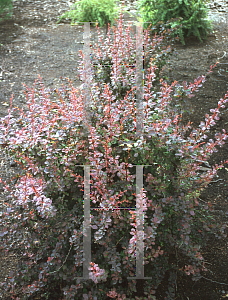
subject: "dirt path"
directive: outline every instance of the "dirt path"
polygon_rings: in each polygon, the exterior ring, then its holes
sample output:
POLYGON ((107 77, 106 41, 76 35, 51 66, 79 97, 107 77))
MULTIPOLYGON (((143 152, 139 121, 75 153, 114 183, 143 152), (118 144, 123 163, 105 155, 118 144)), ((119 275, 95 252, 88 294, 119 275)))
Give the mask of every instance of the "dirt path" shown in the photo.
MULTIPOLYGON (((45 0, 41 1, 25 0, 16 0, 14 4, 14 13, 13 18, 0 24, 0 75, 0 117, 5 116, 8 112, 11 94, 14 93, 14 105, 20 107, 26 103, 22 83, 25 83, 28 87, 32 87, 37 75, 41 75, 45 87, 53 90, 62 86, 60 77, 67 77, 71 79, 74 86, 81 84, 75 77, 75 71, 77 67, 78 53, 79 49, 83 49, 83 26, 71 26, 67 23, 56 25, 57 17, 70 8, 69 2, 62 0, 45 0)), ((228 89, 228 66, 227 55, 228 36, 225 23, 221 23, 214 27, 214 33, 210 34, 207 41, 201 44, 195 38, 189 38, 184 47, 179 43, 175 44, 179 56, 171 58, 169 70, 166 71, 172 81, 178 80, 180 84, 184 80, 192 83, 199 75, 205 75, 216 61, 220 61, 203 86, 191 101, 194 112, 191 116, 184 114, 183 119, 183 124, 189 120, 193 122, 192 126, 197 127, 204 119, 205 113, 210 113, 210 108, 217 108, 217 102, 224 96, 228 89)), ((202 252, 208 264, 207 266, 210 271, 204 274, 204 278, 195 283, 188 278, 179 280, 177 288, 177 299, 201 300, 206 299, 210 300, 223 299, 228 293, 228 254, 227 245, 228 239, 212 239, 202 252)), ((228 189, 227 185, 228 179, 228 166, 226 169, 219 170, 218 175, 200 197, 202 201, 210 201, 215 204, 215 216, 219 222, 228 222, 228 189)), ((1 177, 5 180, 17 171, 15 167, 1 152, 1 177)), ((226 107, 221 115, 220 119, 212 129, 212 134, 208 134, 208 138, 214 138, 215 132, 222 132, 223 127, 228 132, 228 116, 226 107)), ((6 277, 10 269, 15 268, 16 257, 1 257, 1 282, 6 277)), ((225 145, 213 154, 209 162, 210 166, 228 159, 227 140, 225 145)), ((96 28, 91 29, 91 42, 97 38, 96 28)), ((158 299, 162 299, 163 293, 162 288, 158 293, 158 299)), ((131 11, 135 8, 131 5, 131 11)), ((7 299, 6 295, 1 299, 7 299)), ((3 201, 3 192, 1 197, 3 201)))

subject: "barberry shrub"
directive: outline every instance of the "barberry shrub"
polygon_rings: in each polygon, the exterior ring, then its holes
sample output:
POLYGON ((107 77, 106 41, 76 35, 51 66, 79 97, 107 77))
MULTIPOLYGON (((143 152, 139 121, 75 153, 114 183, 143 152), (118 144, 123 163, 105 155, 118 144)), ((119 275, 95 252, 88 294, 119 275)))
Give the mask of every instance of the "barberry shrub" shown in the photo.
POLYGON ((169 27, 176 27, 177 24, 182 24, 182 26, 172 34, 176 35, 179 34, 182 44, 185 45, 185 38, 193 35, 197 37, 202 43, 202 38, 207 40, 207 34, 212 31, 213 28, 210 20, 207 19, 207 8, 205 0, 160 0, 141 0, 137 2, 137 7, 139 11, 140 18, 145 22, 150 22, 154 27, 159 21, 166 22, 172 18, 176 19, 181 18, 177 21, 174 21, 170 23, 169 27))
MULTIPOLYGON (((138 217, 144 213, 144 273, 149 279, 145 280, 143 292, 144 299, 155 299, 156 289, 165 276, 169 276, 167 299, 174 299, 174 288, 177 274, 191 275, 193 280, 199 279, 201 270, 206 270, 200 249, 212 233, 218 236, 225 235, 224 231, 225 225, 214 222, 210 213, 213 209, 211 204, 206 205, 197 200, 201 191, 206 187, 217 172, 227 162, 223 162, 204 174, 197 173, 201 163, 207 160, 215 150, 217 145, 222 146, 227 136, 225 131, 215 134, 215 141, 211 140, 202 146, 206 134, 219 118, 219 109, 225 107, 227 94, 218 103, 218 107, 211 110, 212 115, 206 114, 198 129, 194 129, 186 139, 184 135, 191 127, 189 122, 186 126, 179 126, 179 115, 174 112, 171 102, 181 96, 191 98, 192 94, 205 80, 205 76, 201 76, 188 86, 185 81, 181 87, 176 80, 170 86, 160 78, 160 92, 155 92, 154 87, 156 65, 151 58, 145 82, 143 104, 144 117, 143 122, 144 130, 140 136, 136 135, 135 83, 126 77, 132 70, 126 67, 134 60, 135 43, 130 44, 128 36, 123 37, 121 27, 121 17, 117 44, 111 41, 105 43, 117 51, 111 55, 112 72, 110 76, 113 85, 96 82, 92 76, 90 109, 91 116, 88 135, 85 134, 83 88, 75 89, 69 79, 69 91, 64 87, 58 93, 59 97, 51 101, 41 82, 38 90, 35 82, 33 90, 29 89, 27 93, 28 110, 21 109, 19 118, 12 115, 19 108, 12 108, 12 98, 8 116, 1 119, 1 147, 22 167, 20 176, 14 187, 5 183, 5 189, 10 192, 5 211, 1 212, 2 232, 2 243, 1 250, 6 253, 13 251, 24 255, 19 263, 16 272, 12 271, 2 285, 16 299, 16 291, 20 291, 24 296, 19 299, 32 299, 36 297, 43 299, 139 299, 137 288, 137 280, 127 278, 135 276, 135 243, 142 233, 138 228, 138 217), (90 165, 90 183, 92 246, 92 257, 89 280, 83 280, 83 201, 84 165, 90 165), (135 185, 136 181, 136 165, 144 165, 144 190, 136 197, 135 185), (119 65, 120 57, 125 57, 126 70, 119 65), (122 96, 123 88, 132 86, 128 91, 122 96), (136 206, 136 198, 141 204, 136 206)), ((99 50, 101 60, 105 60, 105 54, 99 50)))
POLYGON ((0 22, 9 18, 12 16, 12 11, 13 7, 12 0, 0 0, 0 22))

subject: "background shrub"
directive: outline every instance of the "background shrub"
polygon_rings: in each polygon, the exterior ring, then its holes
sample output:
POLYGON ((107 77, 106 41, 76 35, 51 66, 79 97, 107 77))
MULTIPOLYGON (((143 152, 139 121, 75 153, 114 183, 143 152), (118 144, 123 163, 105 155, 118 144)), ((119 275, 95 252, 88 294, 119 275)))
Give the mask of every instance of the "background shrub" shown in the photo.
POLYGON ((140 12, 141 19, 145 22, 151 22, 154 27, 159 21, 166 22, 172 18, 176 19, 180 18, 179 21, 173 21, 168 28, 175 26, 178 24, 182 24, 182 27, 175 32, 175 35, 179 35, 181 39, 182 44, 185 45, 185 38, 192 34, 199 38, 200 42, 202 42, 201 37, 205 39, 207 38, 208 31, 212 31, 212 27, 211 22, 207 18, 207 9, 205 0, 171 0, 141 0, 137 2, 137 6, 140 12))
POLYGON ((3 20, 10 18, 12 15, 12 11, 13 7, 12 0, 0 0, 0 23, 3 20))
MULTIPOLYGON (((135 299, 137 285, 136 280, 126 280, 135 275, 135 256, 134 252, 135 240, 140 234, 137 229, 136 218, 138 214, 145 213, 144 233, 145 275, 153 278, 146 281, 142 290, 146 299, 155 299, 155 291, 165 276, 169 275, 168 299, 174 299, 174 290, 177 274, 191 275, 194 280, 200 279, 200 270, 206 270, 200 248, 211 234, 222 235, 226 224, 215 224, 209 213, 213 208, 197 201, 200 191, 208 185, 222 164, 202 175, 197 172, 200 164, 216 150, 215 145, 223 145, 228 134, 215 134, 216 141, 210 140, 206 145, 201 146, 206 134, 218 119, 219 107, 224 108, 228 94, 218 102, 218 108, 211 110, 212 115, 206 114, 205 121, 185 139, 184 135, 191 125, 178 126, 178 116, 173 111, 170 105, 172 98, 180 92, 188 98, 205 80, 205 76, 198 77, 193 84, 180 86, 176 81, 169 86, 160 78, 160 92, 154 93, 153 85, 156 67, 151 59, 144 89, 144 131, 141 138, 135 135, 135 101, 134 96, 135 84, 123 75, 128 73, 115 65, 119 57, 126 57, 120 50, 132 51, 125 65, 134 58, 135 43, 130 43, 128 37, 123 38, 122 33, 119 27, 118 34, 119 47, 107 42, 110 47, 116 49, 116 53, 112 57, 112 88, 117 90, 114 96, 109 84, 98 84, 93 78, 91 106, 92 113, 90 135, 83 135, 83 89, 76 90, 69 81, 70 90, 59 91, 59 98, 52 102, 42 85, 38 88, 28 89, 27 98, 29 110, 25 113, 22 109, 19 117, 13 118, 12 100, 8 116, 0 119, 0 135, 1 147, 22 166, 22 173, 10 195, 7 211, 1 213, 3 241, 1 251, 21 251, 25 260, 20 262, 16 271, 10 273, 3 287, 11 291, 16 299, 15 288, 19 288, 24 295, 23 299, 34 297, 73 299, 107 299, 111 298, 126 299, 135 299), (92 260, 90 276, 91 280, 85 281, 77 278, 82 276, 83 252, 83 169, 76 165, 91 165, 91 207, 116 208, 127 207, 131 210, 91 211, 92 241, 92 260), (135 182, 135 164, 153 165, 144 171, 145 179, 144 190, 140 198, 140 207, 136 212, 132 208, 136 207, 135 182), (120 82, 131 88, 123 98, 120 82)), ((105 52, 100 54, 101 62, 105 57, 105 52)))
MULTIPOLYGON (((112 27, 114 21, 118 14, 119 9, 116 5, 116 0, 82 0, 75 3, 75 9, 65 13, 60 17, 57 23, 59 23, 62 19, 66 19, 67 18, 72 20, 71 23, 73 25, 75 21, 81 22, 98 22, 100 27, 102 27, 106 24, 110 23, 112 27)), ((96 24, 92 23, 94 27, 95 25, 96 24)))

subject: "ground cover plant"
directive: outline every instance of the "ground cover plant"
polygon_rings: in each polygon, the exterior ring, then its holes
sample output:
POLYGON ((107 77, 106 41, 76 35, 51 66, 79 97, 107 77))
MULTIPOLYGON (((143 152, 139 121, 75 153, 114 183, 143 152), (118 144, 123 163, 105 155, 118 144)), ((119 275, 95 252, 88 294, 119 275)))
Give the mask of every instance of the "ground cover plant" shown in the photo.
MULTIPOLYGON (((27 268, 20 274, 25 288, 29 282, 28 292, 40 288, 48 298, 47 287, 58 285, 65 291, 66 299, 72 299, 75 292, 78 297, 89 299, 87 283, 82 283, 85 289, 84 294, 78 283, 67 287, 66 282, 72 279, 72 272, 80 272, 79 266, 82 261, 82 254, 74 252, 79 246, 82 250, 82 243, 76 238, 81 236, 83 215, 82 202, 83 192, 79 197, 79 190, 75 190, 75 183, 69 175, 83 175, 74 165, 89 163, 95 167, 95 171, 91 174, 93 178, 91 185, 94 189, 91 196, 97 206, 101 204, 106 205, 105 197, 113 196, 127 187, 128 179, 135 178, 125 170, 132 164, 153 164, 157 168, 151 168, 147 177, 149 185, 144 187, 148 195, 143 200, 147 201, 147 216, 149 220, 145 225, 145 246, 152 250, 147 255, 146 275, 152 277, 155 282, 146 282, 145 291, 149 293, 146 299, 153 299, 154 290, 166 271, 170 272, 170 277, 175 283, 175 273, 183 266, 177 265, 171 267, 168 259, 177 251, 177 257, 185 256, 182 261, 184 267, 188 254, 193 261, 185 270, 187 274, 198 272, 197 266, 203 268, 198 250, 206 234, 215 224, 205 217, 201 217, 200 213, 210 216, 197 201, 197 192, 193 183, 201 183, 206 186, 220 166, 216 166, 211 174, 200 176, 194 173, 198 166, 195 162, 196 157, 208 158, 216 145, 222 145, 227 134, 216 135, 216 142, 211 141, 204 147, 199 147, 200 143, 205 137, 206 130, 216 120, 219 109, 226 102, 225 98, 219 102, 211 117, 206 116, 208 124, 193 132, 187 142, 182 137, 184 129, 177 126, 177 117, 173 115, 168 103, 171 99, 192 91, 204 81, 203 76, 180 93, 176 81, 172 86, 175 90, 170 98, 171 90, 162 80, 161 92, 155 96, 152 84, 156 67, 151 65, 145 90, 147 90, 145 112, 149 114, 145 121, 146 128, 145 141, 136 138, 134 134, 134 97, 122 99, 116 95, 116 102, 111 98, 112 90, 107 86, 93 85, 95 93, 94 97, 93 126, 90 139, 83 141, 80 135, 83 128, 81 113, 77 108, 82 108, 82 97, 76 97, 76 92, 73 87, 68 99, 70 103, 65 102, 62 95, 57 103, 50 103, 42 88, 39 96, 30 91, 28 101, 30 112, 23 114, 17 121, 6 117, 1 128, 7 128, 6 138, 2 134, 2 146, 8 149, 26 169, 19 182, 15 196, 19 196, 19 187, 24 193, 20 199, 15 201, 19 216, 15 218, 15 226, 21 229, 28 224, 35 230, 21 243, 21 247, 28 255, 27 268), (101 190, 97 191, 94 183, 97 172, 104 181, 98 186, 101 190), (117 186, 118 176, 115 176, 113 186, 110 176, 120 171, 121 185, 117 186), (117 166, 109 166, 109 173, 107 169, 107 161, 117 163, 117 166), (47 188, 42 193, 42 182, 47 183, 47 188), (114 150, 119 146, 119 161, 114 150), (52 219, 52 204, 57 215, 52 219), (68 216, 72 217, 72 224, 67 224, 68 216), (51 278, 53 270, 57 273, 55 279, 51 278), (74 258, 75 268, 74 270, 70 256, 74 258), (101 201, 98 201, 100 193, 103 192, 101 201), (30 220, 28 216, 34 213, 34 217, 30 220), (37 268, 33 264, 33 258, 37 263, 37 268), (47 145, 46 149, 42 147, 42 142, 47 145), (71 237, 71 245, 66 242, 71 237), (34 198, 32 192, 38 193, 34 198), (31 285, 36 281, 37 287, 31 285), (17 124, 21 124, 16 132, 17 124), (119 135, 118 142, 114 138, 119 135), (192 176, 192 184, 188 182, 192 176), (47 254, 48 245, 51 249, 47 254), (42 129, 47 129, 45 135, 42 129), (90 149, 87 154, 85 149, 90 149), (180 154, 180 160, 176 154, 180 154), (40 99, 35 99, 35 95, 40 99)), ((103 228, 101 222, 110 219, 116 221, 117 225, 113 224, 107 229, 107 233, 94 247, 94 261, 92 278, 94 282, 90 292, 99 299, 107 294, 113 299, 119 292, 121 299, 132 296, 120 285, 114 290, 115 283, 129 276, 128 268, 134 269, 134 256, 124 253, 127 249, 131 252, 133 247, 122 239, 121 231, 132 230, 126 212, 113 213, 109 211, 103 213, 103 220, 100 212, 93 217, 94 230, 103 228), (105 255, 113 266, 112 279, 104 263, 105 255), (115 260, 111 260, 102 247, 102 242, 105 249, 117 256, 115 260), (118 261, 127 266, 119 272, 118 261), (96 276, 98 281, 107 278, 107 283, 96 283, 96 276), (96 271, 97 264, 102 269, 99 275, 96 271), (114 250, 109 249, 113 246, 114 250)), ((113 207, 125 206, 128 199, 130 208, 135 206, 135 197, 129 192, 122 196, 119 203, 113 199, 113 207)), ((133 294, 136 282, 132 281, 128 292, 133 294)), ((120 75, 113 61, 114 74, 113 79, 120 75)), ((10 234, 6 234, 4 238, 6 243, 10 241, 10 234)), ((11 234, 17 233, 13 229, 9 228, 11 234)), ((172 289, 168 297, 172 298, 172 289)))
POLYGON ((208 32, 212 32, 212 27, 211 22, 207 18, 207 8, 205 4, 209 1, 201 0, 190 0, 192 1, 186 0, 140 0, 137 6, 140 12, 141 18, 145 22, 151 22, 152 25, 156 25, 160 21, 166 22, 172 18, 182 18, 177 21, 171 23, 170 26, 175 26, 174 27, 178 24, 182 24, 182 27, 172 34, 179 35, 181 39, 182 44, 185 44, 185 38, 192 34, 197 37, 202 43, 202 38, 206 39, 208 32))

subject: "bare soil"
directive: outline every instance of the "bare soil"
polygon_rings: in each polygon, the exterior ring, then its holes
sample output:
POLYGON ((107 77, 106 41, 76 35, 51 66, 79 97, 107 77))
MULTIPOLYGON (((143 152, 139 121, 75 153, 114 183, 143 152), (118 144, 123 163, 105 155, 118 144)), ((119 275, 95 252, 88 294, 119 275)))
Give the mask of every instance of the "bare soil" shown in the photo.
MULTIPOLYGON (((61 87, 62 82, 67 85, 66 77, 70 78, 75 87, 81 84, 75 76, 75 71, 78 65, 78 51, 83 49, 83 26, 70 26, 69 22, 56 25, 57 17, 70 8, 68 2, 63 0, 46 0, 42 1, 24 0, 16 0, 14 4, 14 10, 12 19, 0 22, 0 118, 8 113, 11 95, 14 94, 13 106, 24 107, 26 103, 22 82, 31 88, 40 73, 45 87, 54 95, 56 89, 61 87)), ((194 111, 191 115, 183 114, 182 124, 192 121, 192 128, 197 128, 201 121, 205 121, 204 114, 209 113, 211 108, 217 108, 218 101, 226 95, 228 88, 228 68, 227 53, 228 33, 224 23, 214 24, 214 32, 208 35, 208 39, 201 43, 194 37, 188 38, 185 47, 179 41, 174 45, 179 55, 170 58, 170 64, 165 71, 170 77, 170 83, 176 79, 180 84, 184 81, 193 83, 195 78, 206 74, 212 65, 219 61, 212 74, 208 76, 204 84, 190 101, 194 111)), ((202 253, 207 263, 208 272, 202 273, 203 277, 198 282, 193 282, 189 277, 183 278, 178 278, 176 289, 176 300, 214 300, 228 298, 228 238, 220 239, 212 238, 203 249, 202 253)), ((214 216, 218 222, 228 223, 228 168, 226 164, 224 168, 218 171, 218 175, 201 194, 200 201, 214 203, 214 216)), ((0 261, 1 269, 0 278, 2 282, 12 269, 16 269, 16 263, 21 257, 13 254, 6 256, 1 255, 0 261)), ((12 177, 17 171, 16 165, 1 151, 1 176, 4 181, 12 177)), ((222 132, 223 127, 228 132, 228 112, 226 108, 221 110, 220 119, 212 129, 207 140, 214 137, 215 132, 222 132)), ((227 140, 223 148, 217 147, 218 151, 212 155, 208 165, 212 166, 228 159, 227 140)), ((97 28, 91 28, 91 41, 97 41, 97 28)), ((157 293, 157 299, 164 299, 164 290, 162 284, 157 293)), ((1 185, 1 194, 0 199, 1 209, 4 209, 5 196, 1 185)), ((2 294, 2 299, 10 299, 9 295, 2 294)), ((136 20, 125 15, 124 20, 136 20)), ((100 29, 102 33, 106 29, 100 29)))

